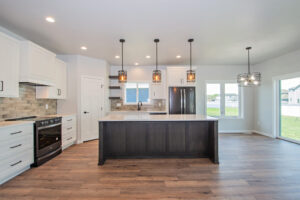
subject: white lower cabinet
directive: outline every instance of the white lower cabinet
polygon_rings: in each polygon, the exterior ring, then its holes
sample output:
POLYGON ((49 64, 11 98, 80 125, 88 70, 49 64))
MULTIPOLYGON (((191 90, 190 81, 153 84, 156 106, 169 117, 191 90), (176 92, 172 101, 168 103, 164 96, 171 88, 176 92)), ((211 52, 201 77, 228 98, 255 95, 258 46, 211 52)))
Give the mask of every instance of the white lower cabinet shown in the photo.
POLYGON ((76 123, 76 117, 75 115, 72 115, 68 116, 63 116, 62 119, 62 149, 64 150, 75 143, 77 138, 76 123))
POLYGON ((17 125, 0 127, 0 162, 0 184, 1 184, 16 176, 26 170, 30 168, 30 166, 34 161, 34 142, 33 144, 34 136, 33 123, 28 123, 22 124, 17 125))

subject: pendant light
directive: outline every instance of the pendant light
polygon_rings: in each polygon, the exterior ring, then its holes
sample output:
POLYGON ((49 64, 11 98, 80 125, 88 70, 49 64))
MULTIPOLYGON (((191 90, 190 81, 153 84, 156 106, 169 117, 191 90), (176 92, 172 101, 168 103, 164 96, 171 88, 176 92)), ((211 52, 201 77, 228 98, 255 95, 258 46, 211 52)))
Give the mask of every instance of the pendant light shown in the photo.
POLYGON ((157 69, 153 70, 152 79, 153 83, 160 83, 161 81, 161 72, 162 71, 158 70, 158 45, 159 39, 155 39, 154 41, 156 45, 156 68, 157 69))
POLYGON ((237 78, 237 82, 239 85, 239 86, 243 87, 256 86, 260 85, 261 79, 261 74, 258 72, 250 72, 250 49, 251 51, 252 47, 246 47, 246 49, 248 52, 248 72, 246 73, 238 74, 237 78))
POLYGON ((123 68, 123 44, 125 41, 124 39, 120 39, 121 45, 122 56, 121 54, 122 58, 122 69, 118 71, 118 77, 119 83, 123 83, 127 82, 127 70, 126 72, 123 68))
POLYGON ((187 82, 195 82, 196 78, 195 80, 195 72, 196 71, 192 70, 192 41, 193 43, 194 39, 189 39, 188 41, 190 44, 190 68, 191 69, 187 70, 187 82))

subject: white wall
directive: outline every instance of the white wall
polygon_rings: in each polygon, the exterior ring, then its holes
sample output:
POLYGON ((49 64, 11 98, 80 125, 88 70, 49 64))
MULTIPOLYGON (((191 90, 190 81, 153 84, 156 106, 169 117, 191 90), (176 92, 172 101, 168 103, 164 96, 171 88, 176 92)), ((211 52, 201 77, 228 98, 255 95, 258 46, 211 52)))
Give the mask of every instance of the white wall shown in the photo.
POLYGON ((103 97, 104 101, 104 110, 105 114, 110 111, 110 103, 108 97, 109 90, 108 89, 109 84, 108 80, 109 72, 109 65, 106 61, 77 55, 60 55, 57 57, 67 62, 68 76, 68 82, 67 86, 68 90, 68 95, 66 100, 58 100, 57 107, 57 112, 62 114, 71 113, 76 113, 77 118, 77 122, 78 142, 81 142, 81 82, 81 76, 89 76, 100 77, 104 82, 104 90, 105 96, 103 97))
MULTIPOLYGON (((201 66, 197 66, 196 74, 197 88, 196 97, 197 95, 197 103, 196 105, 198 114, 205 114, 205 103, 206 99, 205 90, 206 81, 236 81, 237 74, 247 71, 247 67, 242 65, 203 65, 201 66)), ((219 132, 248 132, 253 130, 253 88, 242 88, 242 107, 244 115, 242 118, 236 119, 219 119, 219 132)))
POLYGON ((260 87, 255 88, 254 109, 255 110, 254 117, 254 130, 263 134, 270 136, 274 136, 273 123, 273 83, 272 78, 282 75, 289 74, 297 72, 300 72, 300 50, 290 53, 267 61, 253 66, 254 70, 262 73, 262 83, 260 87))

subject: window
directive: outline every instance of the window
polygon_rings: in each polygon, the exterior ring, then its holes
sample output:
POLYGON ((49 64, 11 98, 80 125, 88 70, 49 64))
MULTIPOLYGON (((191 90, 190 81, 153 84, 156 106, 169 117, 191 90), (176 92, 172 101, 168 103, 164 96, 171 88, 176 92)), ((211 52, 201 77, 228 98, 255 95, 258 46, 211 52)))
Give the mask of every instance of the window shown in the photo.
POLYGON ((234 83, 225 83, 225 116, 235 116, 235 117, 239 116, 239 89, 238 84, 234 83))
POLYGON ((219 117, 240 117, 241 115, 240 88, 239 88, 237 83, 226 82, 222 81, 222 82, 207 83, 206 86, 206 113, 208 116, 219 117))
POLYGON ((149 95, 149 83, 126 83, 125 86, 125 91, 124 89, 125 94, 124 97, 125 95, 124 103, 127 104, 135 104, 139 102, 140 101, 144 103, 148 103, 150 102, 149 95))
POLYGON ((221 105, 220 100, 220 84, 207 84, 206 88, 207 94, 207 105, 207 115, 212 116, 220 116, 221 112, 220 111, 221 105))

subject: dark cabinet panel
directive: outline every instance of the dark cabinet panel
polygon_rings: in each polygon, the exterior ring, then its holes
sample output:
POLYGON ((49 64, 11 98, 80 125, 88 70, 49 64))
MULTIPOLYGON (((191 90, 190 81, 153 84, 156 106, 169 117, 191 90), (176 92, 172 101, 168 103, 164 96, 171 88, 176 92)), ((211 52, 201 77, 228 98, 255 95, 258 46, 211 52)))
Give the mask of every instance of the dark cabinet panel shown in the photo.
POLYGON ((112 155, 124 154, 126 150, 126 128, 125 123, 119 123, 121 122, 117 123, 108 123, 107 127, 106 125, 105 127, 104 136, 105 142, 104 149, 105 147, 105 152, 109 152, 112 155))
POLYGON ((185 136, 186 130, 186 126, 185 122, 169 122, 168 125, 168 152, 174 153, 177 152, 185 152, 185 146, 186 140, 185 136))
POLYGON ((126 152, 127 154, 140 155, 145 153, 146 151, 146 139, 148 127, 147 129, 147 123, 143 122, 136 123, 134 122, 123 122, 126 123, 126 152))
POLYGON ((199 152, 203 155, 208 155, 208 147, 209 143, 208 138, 208 123, 194 122, 189 122, 187 123, 188 129, 187 127, 188 133, 188 148, 187 146, 188 152, 194 153, 192 152, 199 152))
POLYGON ((166 144, 167 124, 165 123, 156 122, 149 124, 149 126, 147 144, 147 152, 152 153, 165 153, 166 151, 166 144))

